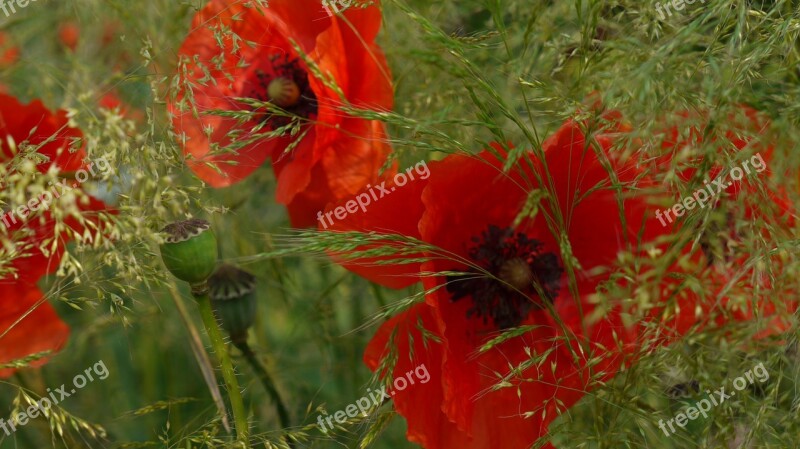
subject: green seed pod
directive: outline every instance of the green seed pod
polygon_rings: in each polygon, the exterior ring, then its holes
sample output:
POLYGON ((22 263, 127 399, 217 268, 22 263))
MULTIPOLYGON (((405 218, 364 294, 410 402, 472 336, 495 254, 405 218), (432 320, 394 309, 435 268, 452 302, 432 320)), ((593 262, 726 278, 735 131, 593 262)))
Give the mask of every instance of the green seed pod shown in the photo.
POLYGON ((707 428, 713 419, 715 405, 708 395, 701 391, 699 382, 695 380, 674 385, 669 391, 670 401, 670 408, 675 419, 674 427, 678 433, 698 439, 698 441, 703 438, 707 428), (682 427, 679 423, 683 423, 682 427))
POLYGON ((165 241, 160 247, 163 262, 169 271, 177 278, 193 285, 204 283, 213 272, 217 263, 217 241, 208 221, 197 219, 191 219, 184 221, 176 222, 166 226, 162 231, 167 234, 165 241))
POLYGON ((255 294, 256 278, 250 273, 228 264, 222 264, 208 280, 212 305, 215 314, 223 327, 229 334, 234 345, 238 346, 246 342, 248 329, 253 325, 256 312, 256 299, 255 294))

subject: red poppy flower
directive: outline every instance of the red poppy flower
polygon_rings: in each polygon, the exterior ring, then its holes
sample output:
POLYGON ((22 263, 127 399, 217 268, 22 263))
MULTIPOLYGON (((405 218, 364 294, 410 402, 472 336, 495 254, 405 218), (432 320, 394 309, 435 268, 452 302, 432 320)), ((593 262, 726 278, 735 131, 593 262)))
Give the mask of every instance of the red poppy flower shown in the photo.
MULTIPOLYGON (((66 343, 69 335, 69 327, 58 316, 55 311, 46 301, 41 291, 33 285, 24 285, 17 282, 0 281, 0 294, 3 299, 3 307, 0 311, 0 363, 7 363, 11 361, 21 359, 29 355, 47 351, 56 352, 62 349, 66 343)), ((14 373, 15 369, 0 369, 0 378, 8 377, 14 373)), ((46 363, 46 359, 40 359, 29 366, 39 366, 46 363)))
POLYGON ((11 66, 19 59, 19 48, 11 42, 11 39, 6 32, 0 31, 0 68, 11 66))
POLYGON ((112 110, 123 107, 123 102, 119 98, 114 92, 107 92, 99 99, 98 104, 101 108, 105 109, 112 110))
POLYGON ((40 100, 35 100, 27 105, 21 104, 16 98, 0 93, 0 133, 3 137, 2 146, 2 160, 7 161, 20 151, 20 144, 25 143, 31 146, 43 146, 36 152, 48 158, 49 162, 40 164, 36 167, 40 172, 46 173, 54 163, 62 171, 69 172, 76 171, 82 168, 82 160, 85 155, 82 151, 70 152, 70 146, 78 139, 82 138, 82 133, 77 129, 68 127, 67 111, 60 110, 55 113, 48 111, 40 100))
POLYGON ((63 45, 71 51, 75 51, 79 42, 80 34, 80 29, 74 22, 65 22, 60 25, 58 31, 58 38, 61 44, 63 45))
POLYGON ((145 117, 141 110, 137 109, 122 101, 115 91, 108 91, 99 98, 98 103, 98 107, 111 111, 116 111, 121 116, 139 122, 143 121, 145 117))
POLYGON ((393 93, 389 71, 382 52, 374 42, 382 21, 377 4, 355 5, 344 12, 342 17, 328 14, 318 0, 303 0, 273 3, 267 8, 257 7, 250 2, 231 0, 212 0, 195 16, 190 33, 178 52, 183 60, 180 89, 170 107, 175 128, 180 133, 189 166, 199 177, 214 187, 224 187, 243 180, 271 157, 277 178, 277 200, 288 206, 294 226, 313 226, 315 214, 330 202, 356 193, 367 184, 378 182, 378 169, 385 163, 389 151, 383 123, 354 117, 340 110, 346 104, 365 109, 386 111, 392 107, 393 93), (253 107, 238 99, 251 99, 272 104, 288 112, 292 117, 253 107), (214 111, 251 111, 254 118, 244 122, 214 111), (315 64, 326 79, 321 79, 312 72, 294 45, 315 64), (333 88, 328 80, 335 82, 341 92, 333 88))
MULTIPOLYGON (((676 182, 663 182, 665 190, 673 192, 672 200, 684 205, 683 209, 658 218, 663 222, 666 218, 677 229, 688 223, 695 231, 703 225, 700 243, 706 264, 714 277, 718 279, 718 290, 726 290, 748 299, 747 303, 730 307, 726 297, 721 301, 733 311, 732 318, 744 321, 758 317, 767 318, 765 329, 760 336, 779 333, 788 329, 790 324, 786 319, 798 307, 794 292, 779 292, 763 269, 748 268, 753 249, 742 246, 744 234, 758 235, 764 242, 790 236, 796 214, 785 189, 774 181, 771 165, 775 148, 769 141, 770 123, 761 113, 747 106, 739 106, 734 113, 727 114, 724 132, 708 129, 709 119, 706 115, 684 112, 675 115, 675 124, 663 132, 662 153, 654 159, 655 172, 660 174, 675 173, 676 182), (709 157, 703 147, 705 143, 713 145, 719 158, 715 160, 713 154, 709 157), (702 223, 703 210, 712 210, 715 214, 708 223, 702 223), (756 286, 772 296, 759 301, 752 300, 758 296, 756 286), (697 207, 699 199, 704 201, 703 207, 697 207), (686 198, 694 199, 687 203, 686 198)), ((773 255, 762 261, 761 266, 770 266, 772 270, 781 271, 782 261, 780 255, 773 255)))
MULTIPOLYGON (((10 272, 0 282, 0 364, 44 351, 58 351, 64 346, 70 329, 61 321, 36 285, 40 277, 56 270, 60 262, 68 236, 64 230, 57 234, 55 228, 56 223, 48 209, 53 204, 42 195, 34 205, 39 214, 26 209, 21 216, 17 207, 10 208, 17 213, 3 211, 2 224, 12 251, 5 250, 3 259, 10 262, 5 271, 10 272), (40 210, 46 202, 47 209, 40 210)), ((81 160, 85 154, 82 150, 70 151, 72 140, 82 138, 81 131, 69 127, 65 111, 49 112, 38 99, 27 105, 8 95, 0 95, 0 163, 7 164, 21 149, 23 145, 40 146, 37 153, 47 159, 36 166, 42 174, 55 167, 64 172, 75 172, 82 168, 81 160)), ((86 219, 90 219, 95 212, 107 208, 103 203, 89 196, 76 203, 86 219)), ((81 233, 83 228, 79 220, 71 216, 65 221, 66 227, 81 233)), ((62 181, 51 197, 57 198, 73 188, 62 181)), ((6 377, 13 373, 13 369, 2 369, 0 377, 6 377)), ((39 365, 47 361, 43 359, 33 365, 39 365)))
MULTIPOLYGON (((397 411, 408 420, 408 438, 430 449, 455 447, 476 448, 527 448, 546 433, 549 422, 598 384, 612 378, 623 364, 629 364, 655 346, 667 344, 689 332, 726 319, 743 320, 776 310, 770 306, 746 307, 715 299, 730 292, 731 277, 703 269, 705 261, 688 247, 676 248, 682 262, 669 267, 677 276, 662 279, 655 294, 661 300, 645 312, 599 303, 596 299, 607 286, 620 253, 628 251, 639 261, 637 273, 644 282, 651 282, 655 260, 646 253, 666 254, 675 238, 672 228, 662 227, 653 213, 663 190, 636 163, 619 161, 608 150, 627 126, 613 123, 620 117, 606 113, 601 116, 610 123, 586 142, 585 127, 570 121, 543 144, 545 160, 516 164, 509 174, 502 174, 502 162, 491 151, 474 157, 454 156, 430 164, 431 176, 427 181, 397 190, 362 213, 351 214, 331 226, 334 231, 365 231, 405 235, 440 249, 426 251, 427 263, 386 264, 393 256, 348 260, 352 253, 335 255, 349 269, 376 282, 399 288, 423 279, 427 293, 424 304, 418 304, 383 325, 368 348, 364 361, 375 371, 394 361, 392 372, 381 372, 385 378, 400 378, 424 363, 433 380, 397 392, 392 396, 397 411), (689 273, 715 285, 713 294, 702 297, 680 285, 680 275, 689 273), (523 332, 482 350, 500 331, 527 325, 523 332), (574 267, 575 289, 568 289, 568 267, 574 267), (523 210, 536 212, 516 221, 523 210), (644 319, 633 325, 631 317, 642 315, 644 319)), ((638 280, 627 275, 613 282, 621 289, 638 280)), ((396 245, 397 239, 389 236, 383 242, 396 245)))
POLYGON ((103 32, 101 38, 101 43, 102 47, 107 47, 119 39, 122 34, 123 24, 116 20, 109 20, 104 24, 103 28, 103 32))
MULTIPOLYGON (((319 229, 337 231, 376 232, 409 238, 417 240, 421 239, 418 223, 425 209, 421 199, 429 178, 407 182, 401 187, 394 184, 392 178, 386 184, 378 183, 374 186, 368 184, 366 189, 354 196, 329 205, 325 211, 319 214, 319 229), (362 203, 370 202, 364 206, 364 210, 358 209, 353 213, 349 213, 340 219, 334 215, 334 211, 339 208, 346 210, 346 202, 355 201, 360 195, 366 195, 367 199, 361 198, 362 203)), ((344 254, 331 253, 331 258, 349 270, 382 285, 397 289, 407 287, 420 281, 421 259, 425 254, 408 254, 408 261, 398 263, 398 257, 389 255, 382 257, 361 257, 354 253, 344 254)), ((392 246, 396 252, 409 251, 409 242, 395 241, 380 238, 372 244, 360 246, 357 251, 364 252, 392 246)))
MULTIPOLYGON (((395 409, 408 420, 408 438, 428 449, 460 448, 527 448, 546 433, 549 422, 598 384, 612 377, 637 346, 641 331, 634 326, 625 326, 619 306, 603 313, 592 299, 600 283, 607 280, 622 250, 639 256, 658 247, 655 239, 666 232, 650 215, 649 199, 640 189, 653 186, 635 165, 615 160, 608 152, 615 136, 604 132, 587 141, 579 124, 569 122, 543 144, 544 162, 530 155, 532 168, 522 161, 504 175, 497 148, 472 157, 451 155, 443 161, 429 163, 431 174, 425 185, 399 189, 364 212, 334 225, 335 230, 367 230, 404 233, 440 249, 425 252, 429 259, 419 267, 427 293, 425 303, 416 305, 383 325, 369 346, 364 359, 370 368, 377 371, 389 354, 399 354, 389 378, 401 377, 425 363, 432 381, 394 392, 395 409), (487 350, 480 349, 504 330, 527 326, 517 337, 510 337, 487 350), (573 291, 568 280, 571 268, 577 283, 573 291), (536 212, 517 220, 523 209, 536 212)), ((415 281, 410 265, 365 264, 352 268, 374 281, 397 286, 415 281)))

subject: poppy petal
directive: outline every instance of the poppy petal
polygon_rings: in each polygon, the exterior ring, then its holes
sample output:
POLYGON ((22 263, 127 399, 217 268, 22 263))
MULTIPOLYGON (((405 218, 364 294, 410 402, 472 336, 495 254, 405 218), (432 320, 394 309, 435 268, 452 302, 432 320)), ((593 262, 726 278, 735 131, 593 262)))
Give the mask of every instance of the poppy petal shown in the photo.
MULTIPOLYGON (((29 355, 46 351, 56 352, 62 349, 66 343, 70 332, 69 328, 58 316, 50 304, 43 298, 43 294, 36 288, 25 284, 4 281, 0 281, 0 296, 3 306, 0 315, 0 364, 23 358, 29 355)), ((0 369, 0 378, 8 377, 14 373, 16 369, 0 369)), ((41 359, 34 362, 30 366, 42 366, 48 359, 41 359)))

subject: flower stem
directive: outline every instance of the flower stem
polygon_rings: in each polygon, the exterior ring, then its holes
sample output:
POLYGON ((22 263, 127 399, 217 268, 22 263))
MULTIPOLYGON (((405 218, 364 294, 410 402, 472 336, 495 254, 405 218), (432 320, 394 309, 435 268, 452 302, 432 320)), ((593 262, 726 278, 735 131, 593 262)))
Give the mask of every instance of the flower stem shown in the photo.
POLYGON ((186 308, 174 281, 169 281, 168 288, 181 318, 189 334, 189 343, 196 360, 221 417, 223 426, 229 434, 231 431, 227 409, 214 371, 214 367, 207 353, 196 327, 192 321, 189 312, 186 308))
MULTIPOLYGON (((233 342, 242 353, 260 380, 265 389, 271 397, 276 407, 280 423, 282 428, 287 429, 290 427, 290 420, 288 411, 275 385, 266 369, 260 361, 255 353, 246 341, 233 342)), ((294 448, 293 442, 289 439, 289 446, 294 448)))
POLYGON ((214 316, 208 291, 204 285, 200 289, 193 285, 192 292, 197 302, 213 350, 217 355, 228 392, 237 432, 238 440, 247 444, 248 439, 248 421, 241 393, 231 359, 226 347, 218 324, 214 316))

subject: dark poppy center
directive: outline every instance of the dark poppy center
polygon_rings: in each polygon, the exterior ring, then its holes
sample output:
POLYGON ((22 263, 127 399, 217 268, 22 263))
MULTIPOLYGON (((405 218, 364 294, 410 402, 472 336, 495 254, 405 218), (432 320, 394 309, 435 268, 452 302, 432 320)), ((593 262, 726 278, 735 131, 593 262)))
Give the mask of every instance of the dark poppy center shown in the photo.
POLYGON ((265 123, 273 130, 286 126, 298 117, 304 119, 315 119, 317 112, 317 101, 316 96, 310 86, 307 73, 300 63, 299 58, 292 58, 286 53, 271 56, 268 62, 254 71, 249 83, 250 89, 246 94, 248 97, 265 102, 270 102, 287 113, 273 112, 264 112, 260 120, 265 123))
POLYGON ((705 228, 701 234, 699 239, 700 247, 708 260, 707 265, 710 266, 716 262, 729 262, 733 260, 734 250, 729 244, 733 241, 741 240, 742 237, 736 228, 736 223, 733 212, 720 208, 720 210, 715 210, 705 228))
POLYGON ((481 317, 486 324, 490 318, 498 329, 512 328, 520 325, 532 310, 544 308, 544 301, 553 302, 560 287, 560 281, 563 270, 555 253, 543 251, 543 246, 540 242, 510 228, 502 228, 492 225, 479 236, 473 238, 474 245, 468 252, 470 259, 485 270, 471 269, 464 275, 448 276, 447 290, 451 293, 453 302, 471 296, 474 305, 467 311, 467 318, 481 317))

